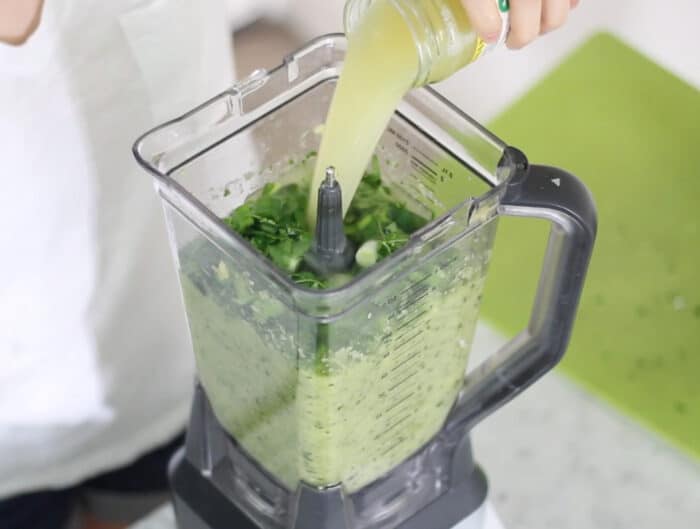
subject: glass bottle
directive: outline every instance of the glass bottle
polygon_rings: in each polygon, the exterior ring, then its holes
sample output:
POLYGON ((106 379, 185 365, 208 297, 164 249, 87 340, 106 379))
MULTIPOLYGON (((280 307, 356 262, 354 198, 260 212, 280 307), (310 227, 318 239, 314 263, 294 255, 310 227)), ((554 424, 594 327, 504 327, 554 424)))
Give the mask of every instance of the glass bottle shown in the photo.
POLYGON ((463 67, 475 61, 491 48, 495 47, 504 42, 507 36, 509 27, 509 0, 494 0, 497 4, 503 21, 501 33, 497 42, 489 45, 476 33, 460 0, 348 0, 345 6, 344 23, 346 33, 351 36, 373 4, 377 2, 388 2, 409 28, 419 56, 419 66, 414 83, 415 87, 443 80, 463 67))

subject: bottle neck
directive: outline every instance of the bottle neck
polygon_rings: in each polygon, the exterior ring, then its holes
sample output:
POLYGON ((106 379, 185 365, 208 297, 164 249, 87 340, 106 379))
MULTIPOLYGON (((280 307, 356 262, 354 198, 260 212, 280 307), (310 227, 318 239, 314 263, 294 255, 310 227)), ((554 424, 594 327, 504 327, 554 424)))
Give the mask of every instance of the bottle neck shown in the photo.
POLYGON ((403 20, 411 33, 418 57, 417 71, 413 86, 418 87, 438 80, 446 76, 440 72, 445 67, 439 63, 464 53, 464 38, 459 33, 459 25, 453 11, 444 0, 348 0, 345 6, 344 17, 344 26, 347 34, 352 34, 375 1, 384 1, 390 4, 403 20))
POLYGON ((405 1, 401 0, 390 0, 394 5, 396 10, 400 13, 412 34, 418 57, 418 67, 414 87, 424 86, 432 81, 434 65, 446 54, 446 45, 445 32, 440 29, 440 20, 433 16, 440 11, 434 0, 405 1))
MULTIPOLYGON (((414 87, 421 86, 442 80, 459 69, 480 57, 488 46, 475 33, 463 7, 458 0, 348 0, 345 7, 344 19, 346 33, 351 34, 374 2, 381 1, 388 2, 403 19, 411 33, 418 57, 418 63, 414 87)), ((507 14, 508 6, 507 0, 498 0, 504 23, 503 38, 507 34, 508 22, 507 14)))

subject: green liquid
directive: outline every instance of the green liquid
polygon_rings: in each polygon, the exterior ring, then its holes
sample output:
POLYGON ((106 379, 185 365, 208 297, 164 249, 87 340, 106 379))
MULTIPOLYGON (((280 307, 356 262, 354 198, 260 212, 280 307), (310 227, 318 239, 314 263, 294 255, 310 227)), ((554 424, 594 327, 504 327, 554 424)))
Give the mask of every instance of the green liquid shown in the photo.
MULTIPOLYGON (((481 265, 471 269, 464 267, 455 275, 447 272, 420 293, 421 301, 411 306, 412 292, 393 300, 390 293, 376 300, 371 311, 363 307, 328 328, 328 353, 318 357, 312 327, 305 330, 291 310, 269 317, 260 302, 239 306, 221 301, 213 283, 204 291, 187 277, 182 280, 199 374, 219 421, 250 455, 290 490, 300 481, 320 487, 341 483, 350 493, 382 476, 427 443, 442 425, 460 389, 473 336, 483 278, 481 265), (403 314, 396 313, 396 306, 403 306, 403 314)), ((395 285, 401 291, 416 278, 395 285)))
MULTIPOLYGON (((419 450, 439 431, 462 385, 472 340, 495 223, 458 242, 379 293, 369 294, 367 300, 332 323, 322 325, 283 305, 283 294, 255 267, 243 268, 203 238, 180 251, 182 282, 199 375, 219 422, 254 459, 289 489, 295 489, 299 481, 321 487, 342 483, 350 493, 374 481, 419 450)), ((360 243, 364 230, 357 227, 366 211, 354 204, 346 218, 360 243)), ((382 186, 370 172, 368 194, 382 186)), ((397 206, 389 191, 383 200, 386 207, 397 206)), ((355 198, 362 204, 363 190, 355 198)))

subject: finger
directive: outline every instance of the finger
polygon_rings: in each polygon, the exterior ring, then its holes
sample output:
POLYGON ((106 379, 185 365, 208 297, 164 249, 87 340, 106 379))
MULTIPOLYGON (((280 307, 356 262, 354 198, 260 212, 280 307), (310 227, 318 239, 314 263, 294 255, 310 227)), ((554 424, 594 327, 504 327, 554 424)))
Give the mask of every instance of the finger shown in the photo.
POLYGON ((523 47, 533 41, 540 33, 540 27, 542 15, 542 0, 511 0, 511 28, 507 43, 508 47, 512 49, 518 49, 523 47))
POLYGON ((475 30, 480 37, 488 43, 492 43, 497 41, 501 33, 502 25, 502 20, 495 0, 462 0, 464 6, 471 22, 475 30))
POLYGON ((555 30, 563 25, 567 20, 570 7, 570 0, 543 0, 541 24, 541 32, 544 33, 555 30))
POLYGON ((580 1, 581 0, 570 0, 570 5, 571 9, 573 9, 575 8, 579 5, 580 1))

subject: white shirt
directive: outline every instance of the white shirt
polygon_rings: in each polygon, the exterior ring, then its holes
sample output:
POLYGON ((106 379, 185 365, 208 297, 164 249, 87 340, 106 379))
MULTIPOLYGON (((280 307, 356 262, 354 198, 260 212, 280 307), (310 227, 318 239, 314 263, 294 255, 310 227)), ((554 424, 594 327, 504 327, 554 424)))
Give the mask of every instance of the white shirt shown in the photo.
POLYGON ((39 489, 69 486, 93 475, 126 464, 183 430, 189 409, 194 370, 190 342, 159 201, 148 176, 134 162, 130 147, 139 134, 220 92, 230 84, 233 69, 225 9, 217 0, 52 0, 46 3, 37 33, 22 47, 0 46, 0 498, 39 489))

